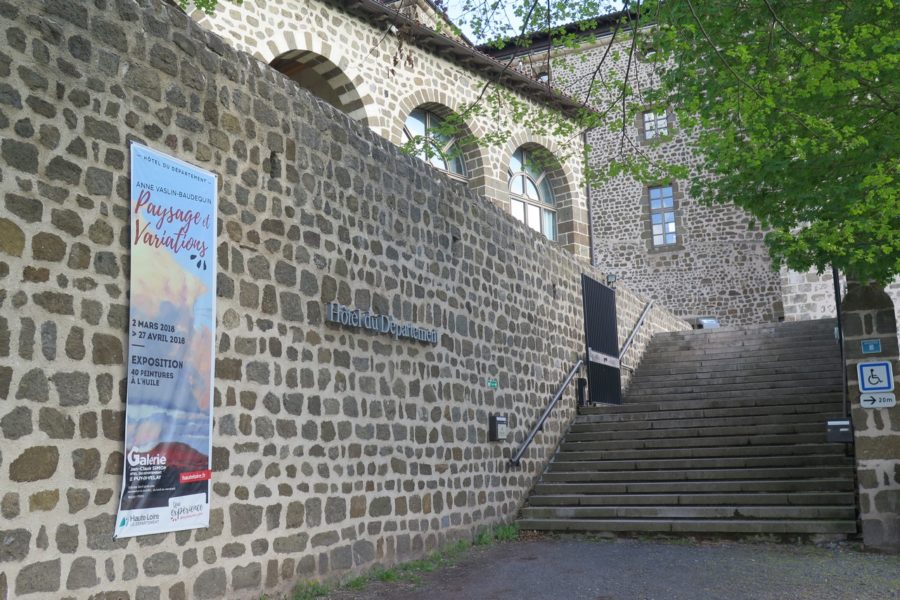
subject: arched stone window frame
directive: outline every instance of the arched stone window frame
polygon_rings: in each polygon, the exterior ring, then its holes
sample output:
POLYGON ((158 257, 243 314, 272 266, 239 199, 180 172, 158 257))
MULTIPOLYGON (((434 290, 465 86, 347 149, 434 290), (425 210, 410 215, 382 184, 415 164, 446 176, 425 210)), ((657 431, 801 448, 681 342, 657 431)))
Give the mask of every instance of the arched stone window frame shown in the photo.
POLYGON ((510 199, 510 213, 528 227, 539 232, 552 241, 556 241, 558 237, 558 214, 550 174, 550 168, 542 164, 546 158, 540 150, 533 147, 521 146, 512 153, 507 168, 507 177, 510 199))
MULTIPOLYGON (((433 88, 425 87, 416 90, 406 97, 399 100, 393 112, 393 125, 390 129, 388 139, 399 147, 405 143, 403 129, 409 114, 415 109, 420 108, 432 112, 442 119, 446 119, 450 115, 459 113, 453 108, 459 102, 459 98, 453 98, 444 91, 433 88)), ((486 149, 475 141, 482 136, 475 123, 467 119, 461 125, 461 131, 458 137, 462 138, 461 153, 469 188, 480 195, 490 197, 488 181, 488 162, 486 149)))
POLYGON ((502 167, 504 179, 505 205, 507 212, 511 212, 510 198, 508 184, 508 169, 513 153, 521 147, 533 151, 539 150, 546 158, 545 164, 549 165, 547 176, 553 192, 557 217, 557 243, 565 247, 575 254, 581 255, 590 247, 588 229, 586 199, 578 194, 577 179, 568 161, 564 162, 559 158, 565 155, 558 147, 555 141, 545 136, 534 136, 526 134, 513 134, 508 141, 502 167))
POLYGON ((465 155, 461 147, 460 135, 446 135, 437 131, 443 123, 443 118, 433 110, 420 106, 412 110, 407 117, 403 127, 404 144, 414 143, 418 147, 423 148, 415 155, 420 159, 457 180, 468 181, 465 161, 465 155))
POLYGON ((340 71, 329 78, 337 92, 338 88, 345 104, 354 106, 346 115, 380 134, 384 129, 383 118, 366 81, 346 57, 340 55, 330 44, 315 37, 309 32, 282 31, 276 33, 269 39, 257 41, 257 47, 251 51, 253 56, 269 65, 292 52, 308 52, 322 57, 340 71))

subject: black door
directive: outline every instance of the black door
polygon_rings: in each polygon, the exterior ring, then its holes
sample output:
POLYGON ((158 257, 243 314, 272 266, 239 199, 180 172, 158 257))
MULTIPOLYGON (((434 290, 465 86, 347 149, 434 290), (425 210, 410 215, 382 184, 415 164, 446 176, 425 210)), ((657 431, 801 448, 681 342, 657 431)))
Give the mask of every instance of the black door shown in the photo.
POLYGON ((622 404, 617 326, 615 290, 592 279, 586 275, 582 275, 582 282, 589 392, 589 401, 613 404, 622 404))

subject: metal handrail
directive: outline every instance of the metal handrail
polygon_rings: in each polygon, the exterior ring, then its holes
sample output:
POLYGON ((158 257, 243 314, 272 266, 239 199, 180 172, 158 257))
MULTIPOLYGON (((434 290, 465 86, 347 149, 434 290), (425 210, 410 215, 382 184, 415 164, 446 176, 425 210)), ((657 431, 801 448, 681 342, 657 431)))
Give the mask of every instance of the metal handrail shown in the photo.
POLYGON ((643 324, 646 316, 654 304, 654 300, 650 300, 645 306, 637 322, 623 345, 619 355, 619 360, 622 360, 643 324))
POLYGON ((584 359, 579 359, 578 361, 568 374, 565 380, 547 407, 544 411, 536 424, 509 462, 510 466, 518 466, 522 457, 538 433, 542 428, 552 410, 562 397, 566 389, 570 385, 578 371, 584 365, 584 359))

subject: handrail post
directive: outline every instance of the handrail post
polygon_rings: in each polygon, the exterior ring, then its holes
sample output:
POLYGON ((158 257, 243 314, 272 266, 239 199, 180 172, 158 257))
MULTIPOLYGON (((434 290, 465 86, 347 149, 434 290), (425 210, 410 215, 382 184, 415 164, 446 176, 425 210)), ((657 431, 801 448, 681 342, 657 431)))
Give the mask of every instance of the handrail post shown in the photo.
POLYGON ((565 391, 573 380, 576 374, 585 362, 582 357, 569 372, 566 378, 544 411, 539 419, 517 451, 509 461, 510 466, 519 466, 522 457, 538 433, 542 428, 552 410, 562 397, 565 391))
POLYGON ((640 315, 638 320, 629 335, 622 347, 619 353, 619 358, 620 362, 623 360, 625 355, 629 349, 636 336, 643 324, 646 317, 655 302, 651 299, 645 306, 640 315))

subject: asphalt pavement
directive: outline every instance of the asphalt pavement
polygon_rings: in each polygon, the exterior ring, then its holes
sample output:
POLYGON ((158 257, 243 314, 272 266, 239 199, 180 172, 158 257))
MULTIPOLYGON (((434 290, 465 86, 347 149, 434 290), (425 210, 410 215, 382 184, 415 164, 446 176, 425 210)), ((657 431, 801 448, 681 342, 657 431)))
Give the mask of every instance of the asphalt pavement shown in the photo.
POLYGON ((471 548, 457 564, 429 573, 420 573, 421 583, 371 581, 362 590, 337 590, 328 597, 333 600, 830 600, 900 600, 900 556, 863 552, 850 543, 821 547, 808 544, 785 544, 726 541, 611 539, 565 536, 530 539, 471 548))

